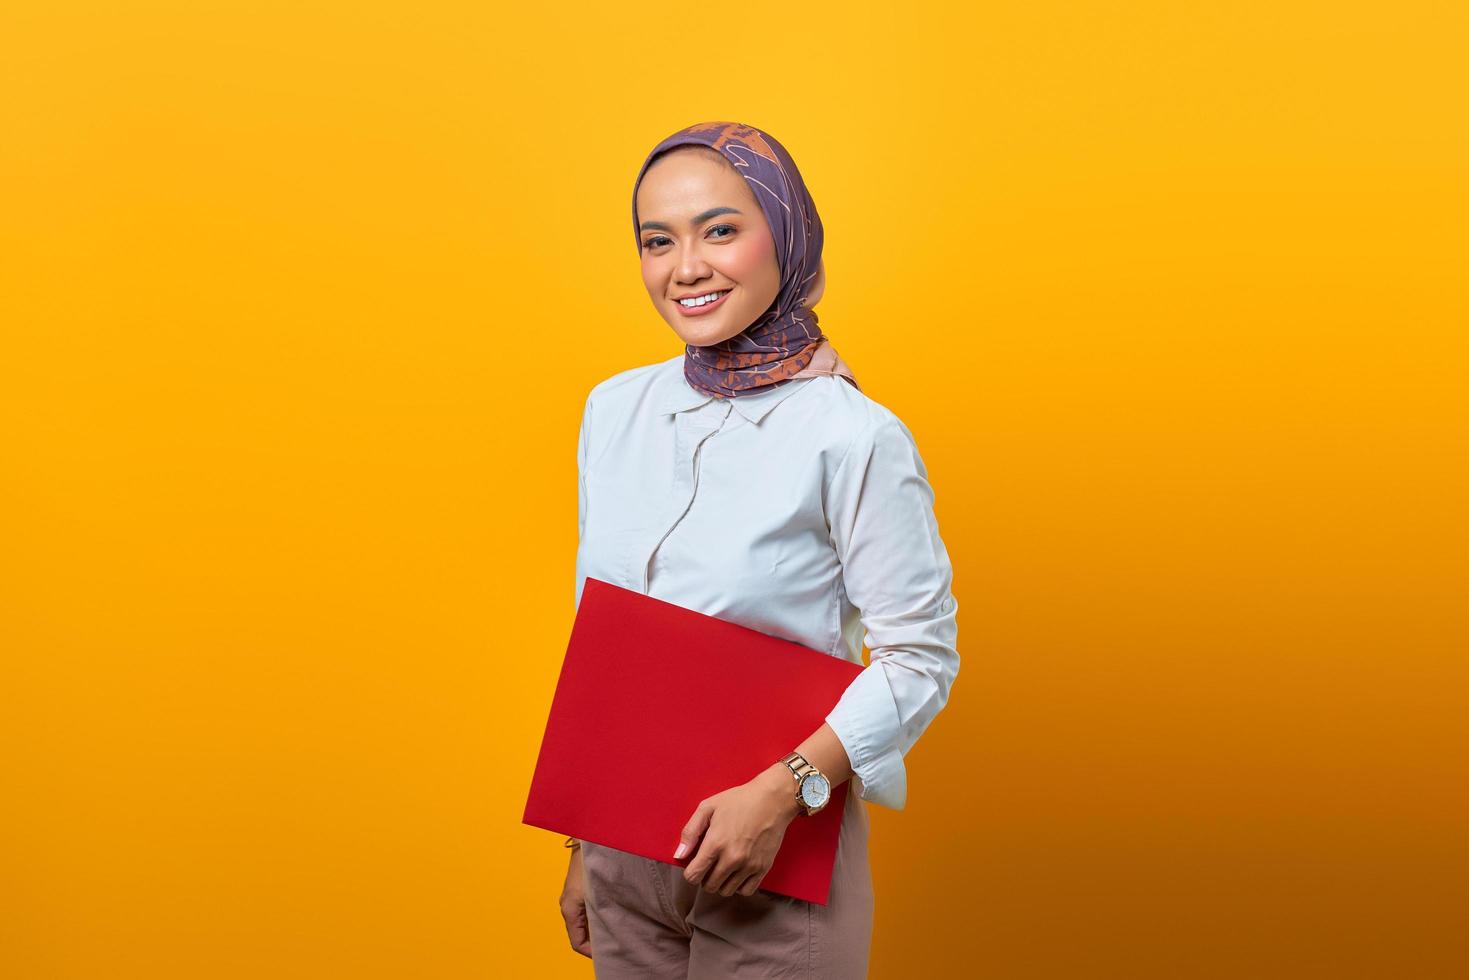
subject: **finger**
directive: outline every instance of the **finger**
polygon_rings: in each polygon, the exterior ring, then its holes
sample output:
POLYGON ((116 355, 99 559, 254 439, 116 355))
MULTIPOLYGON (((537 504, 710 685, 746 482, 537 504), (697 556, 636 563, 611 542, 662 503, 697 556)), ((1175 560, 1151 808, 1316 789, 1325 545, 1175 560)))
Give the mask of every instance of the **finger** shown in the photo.
POLYGON ((718 892, 724 896, 729 897, 735 895, 755 872, 745 863, 733 869, 731 873, 718 892))
POLYGON ((592 956, 592 931, 586 922, 586 908, 584 904, 577 910, 576 921, 576 926, 571 932, 571 949, 585 955, 592 956))
POLYGON ((571 911, 570 915, 565 917, 569 941, 573 949, 577 952, 591 957, 589 929, 584 905, 578 904, 571 911))
POLYGON ((731 878, 737 876, 742 879, 746 871, 741 864, 725 856, 707 876, 705 884, 708 891, 718 894, 730 894, 733 889, 727 887, 730 883, 731 878))
POLYGON ((737 890, 740 895, 747 896, 753 896, 758 890, 759 884, 763 879, 765 872, 761 871, 757 871, 749 875, 737 890))
POLYGON ((709 800, 705 799, 699 803, 693 814, 686 823, 680 834, 680 841, 674 853, 674 861, 680 860, 694 853, 697 848, 700 839, 707 829, 712 815, 713 808, 709 800))
POLYGON ((697 853, 693 857, 684 871, 683 876, 689 883, 698 886, 702 886, 706 876, 716 865, 719 855, 717 847, 709 841, 704 841, 699 845, 697 853))

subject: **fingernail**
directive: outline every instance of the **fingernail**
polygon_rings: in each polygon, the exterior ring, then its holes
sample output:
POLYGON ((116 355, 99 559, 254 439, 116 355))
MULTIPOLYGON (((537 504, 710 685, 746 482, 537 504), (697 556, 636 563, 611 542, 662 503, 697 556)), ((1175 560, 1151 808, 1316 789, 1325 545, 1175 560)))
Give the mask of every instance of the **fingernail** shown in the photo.
POLYGON ((676 860, 683 858, 688 850, 688 845, 682 841, 676 850, 674 856, 676 860))

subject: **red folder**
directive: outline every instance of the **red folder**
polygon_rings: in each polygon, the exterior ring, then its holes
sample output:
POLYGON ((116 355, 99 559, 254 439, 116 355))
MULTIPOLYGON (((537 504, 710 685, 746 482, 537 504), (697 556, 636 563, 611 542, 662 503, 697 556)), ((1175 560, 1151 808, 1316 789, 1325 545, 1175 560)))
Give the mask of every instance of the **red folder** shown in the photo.
MULTIPOLYGON (((685 868, 695 855, 672 860, 683 828, 701 799, 746 782, 784 757, 822 724, 862 665, 590 577, 585 582, 522 819, 526 824, 685 868)), ((830 801, 816 816, 797 816, 788 826, 774 863, 762 880, 761 889, 823 905, 827 904, 849 781, 834 787, 830 801)))

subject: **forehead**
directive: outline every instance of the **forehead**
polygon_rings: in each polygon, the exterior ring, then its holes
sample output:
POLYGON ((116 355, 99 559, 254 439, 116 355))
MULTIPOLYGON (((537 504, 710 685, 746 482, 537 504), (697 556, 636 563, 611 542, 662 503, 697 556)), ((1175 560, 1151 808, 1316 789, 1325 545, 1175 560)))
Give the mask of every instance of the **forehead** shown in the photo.
POLYGON ((637 191, 637 202, 640 213, 647 211, 646 217, 651 217, 656 210, 697 210, 707 205, 722 204, 741 207, 754 204, 754 197, 745 180, 737 174, 732 166, 714 151, 698 152, 681 147, 661 155, 652 163, 644 174, 637 191))

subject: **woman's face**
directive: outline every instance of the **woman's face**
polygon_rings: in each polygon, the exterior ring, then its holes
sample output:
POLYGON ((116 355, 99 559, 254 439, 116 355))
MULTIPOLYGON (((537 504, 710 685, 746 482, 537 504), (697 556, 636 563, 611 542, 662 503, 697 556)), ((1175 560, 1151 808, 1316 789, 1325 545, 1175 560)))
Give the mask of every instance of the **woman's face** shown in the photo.
POLYGON ((646 171, 636 193, 641 249, 641 270, 645 285, 657 310, 686 344, 709 347, 740 334, 771 307, 780 290, 780 273, 772 232, 748 184, 724 161, 702 152, 679 149, 661 155, 646 171), (716 297, 702 306, 686 307, 679 299, 704 297, 712 293, 716 297))

